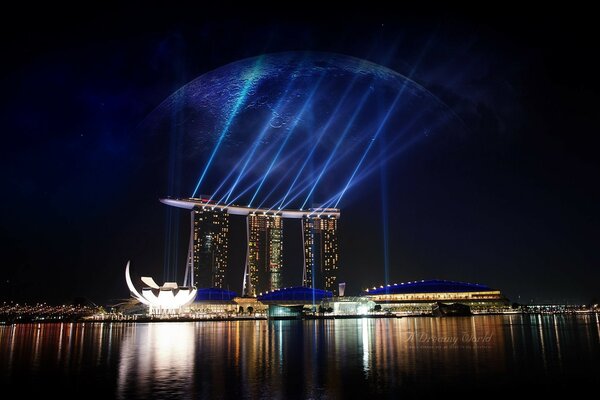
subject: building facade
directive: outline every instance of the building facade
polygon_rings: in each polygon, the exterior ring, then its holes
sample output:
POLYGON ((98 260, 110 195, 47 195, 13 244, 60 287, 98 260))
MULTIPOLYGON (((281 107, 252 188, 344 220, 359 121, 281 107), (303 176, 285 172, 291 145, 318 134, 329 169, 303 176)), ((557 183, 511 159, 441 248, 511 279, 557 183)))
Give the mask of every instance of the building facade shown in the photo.
POLYGON ((430 312, 433 306, 439 303, 450 304, 458 303, 468 306, 475 312, 481 310, 499 309, 508 306, 508 301, 499 290, 490 288, 489 286, 475 283, 460 282, 444 280, 422 280, 403 283, 396 283, 368 289, 363 292, 364 297, 380 305, 384 310, 395 311, 430 312))
POLYGON ((244 283, 245 295, 256 297, 260 293, 281 288, 281 279, 283 251, 283 228, 281 215, 269 215, 252 213, 247 216, 248 243, 246 273, 245 271, 244 283))
POLYGON ((225 284, 225 275, 227 270, 228 262, 229 220, 229 216, 226 211, 218 209, 202 208, 198 207, 191 210, 191 234, 190 247, 188 257, 188 266, 193 275, 193 279, 191 279, 191 284, 200 288, 223 288, 225 284))
POLYGON ((323 289, 337 294, 337 274, 339 266, 338 221, 337 216, 323 213, 319 214, 315 214, 302 217, 302 225, 304 248, 304 262, 303 285, 307 287, 323 289))
POLYGON ((230 204, 222 204, 205 197, 181 199, 167 198, 159 200, 164 204, 175 207, 190 210, 192 214, 191 238, 184 285, 223 288, 228 262, 229 215, 242 216, 246 218, 247 255, 243 279, 242 296, 254 297, 264 292, 280 289, 282 285, 283 255, 283 219, 296 219, 301 221, 303 249, 302 286, 311 288, 328 290, 337 295, 338 291, 337 283, 339 264, 338 223, 340 216, 340 210, 336 208, 286 209, 277 210, 247 207, 230 204))

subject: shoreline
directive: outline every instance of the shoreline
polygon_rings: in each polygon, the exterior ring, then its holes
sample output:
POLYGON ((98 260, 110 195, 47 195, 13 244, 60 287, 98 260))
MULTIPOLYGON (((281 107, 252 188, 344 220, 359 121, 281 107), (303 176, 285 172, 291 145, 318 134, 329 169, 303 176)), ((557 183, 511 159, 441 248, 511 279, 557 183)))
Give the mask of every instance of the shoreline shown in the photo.
POLYGON ((20 324, 40 324, 63 323, 116 323, 123 324, 136 323, 189 322, 207 322, 250 321, 271 321, 292 320, 296 321, 313 320, 334 320, 357 319, 390 319, 413 318, 445 318, 472 317, 496 315, 546 315, 550 316, 555 315, 587 315, 598 314, 598 311, 584 311, 580 312, 548 313, 481 313, 468 316, 451 316, 437 317, 430 314, 400 315, 335 315, 291 317, 276 317, 268 318, 267 316, 245 317, 226 317, 204 318, 185 317, 175 318, 162 318, 144 317, 133 319, 75 319, 71 320, 67 319, 53 319, 0 321, 0 326, 8 326, 20 324))

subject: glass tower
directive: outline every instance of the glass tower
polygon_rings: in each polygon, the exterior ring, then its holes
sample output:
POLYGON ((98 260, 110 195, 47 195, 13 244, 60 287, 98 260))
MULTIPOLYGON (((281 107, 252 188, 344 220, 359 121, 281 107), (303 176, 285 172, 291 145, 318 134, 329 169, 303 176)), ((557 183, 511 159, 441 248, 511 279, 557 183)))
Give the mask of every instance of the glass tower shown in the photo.
POLYGON ((315 214, 306 215, 302 219, 302 225, 304 248, 304 263, 303 286, 327 290, 337 294, 337 289, 336 282, 339 265, 338 236, 337 231, 338 219, 335 215, 315 214))
POLYGON ((244 280, 244 293, 249 296, 256 296, 260 293, 271 290, 277 289, 281 287, 281 276, 283 249, 282 224, 282 220, 281 216, 250 213, 247 217, 247 228, 248 246, 246 270, 244 280))
POLYGON ((195 207, 191 213, 191 218, 192 228, 189 254, 188 261, 193 272, 193 284, 200 288, 207 288, 212 287, 223 288, 225 283, 225 274, 227 269, 228 259, 229 216, 227 210, 195 207))

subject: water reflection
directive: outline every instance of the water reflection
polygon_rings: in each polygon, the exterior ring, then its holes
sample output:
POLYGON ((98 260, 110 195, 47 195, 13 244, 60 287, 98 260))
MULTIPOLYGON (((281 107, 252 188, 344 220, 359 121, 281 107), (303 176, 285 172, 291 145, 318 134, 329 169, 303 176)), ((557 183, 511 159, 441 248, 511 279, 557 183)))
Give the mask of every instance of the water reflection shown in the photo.
POLYGON ((369 346, 371 342, 370 334, 371 328, 369 325, 370 319, 361 319, 362 330, 361 334, 362 338, 363 368, 366 378, 368 378, 368 373, 370 368, 369 361, 369 353, 370 351, 369 346))
POLYGON ((374 396, 391 393, 425 397, 477 387, 502 391, 507 381, 513 387, 535 381, 549 388, 556 382, 591 382, 600 371, 596 361, 600 356, 600 322, 597 315, 571 316, 528 316, 512 315, 437 319, 433 318, 371 319, 306 321, 260 321, 128 324, 33 324, 0 327, 0 359, 1 383, 9 388, 18 386, 25 394, 67 389, 71 392, 93 392, 96 396, 110 398, 306 398, 374 396))
POLYGON ((192 379, 190 379, 194 374, 194 350, 195 346, 194 325, 186 323, 155 323, 157 324, 133 325, 125 338, 120 353, 118 383, 118 398, 128 398, 131 393, 144 397, 171 395, 175 397, 184 396, 192 392, 192 379))

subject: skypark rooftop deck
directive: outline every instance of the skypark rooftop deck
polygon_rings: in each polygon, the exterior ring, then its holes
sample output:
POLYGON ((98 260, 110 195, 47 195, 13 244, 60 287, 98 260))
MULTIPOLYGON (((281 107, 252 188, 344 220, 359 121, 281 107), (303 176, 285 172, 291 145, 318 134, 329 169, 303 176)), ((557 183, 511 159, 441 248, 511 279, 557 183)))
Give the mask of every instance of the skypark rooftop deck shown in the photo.
POLYGON ((336 208, 311 208, 306 210, 288 209, 274 209, 247 207, 232 204, 228 205, 217 203, 208 199, 200 198, 189 198, 185 199, 167 198, 162 198, 160 202, 170 206, 187 209, 192 209, 196 207, 203 209, 221 210, 229 214, 245 216, 251 214, 258 214, 280 216, 283 218, 293 218, 300 219, 306 217, 317 217, 340 218, 340 210, 336 208))

